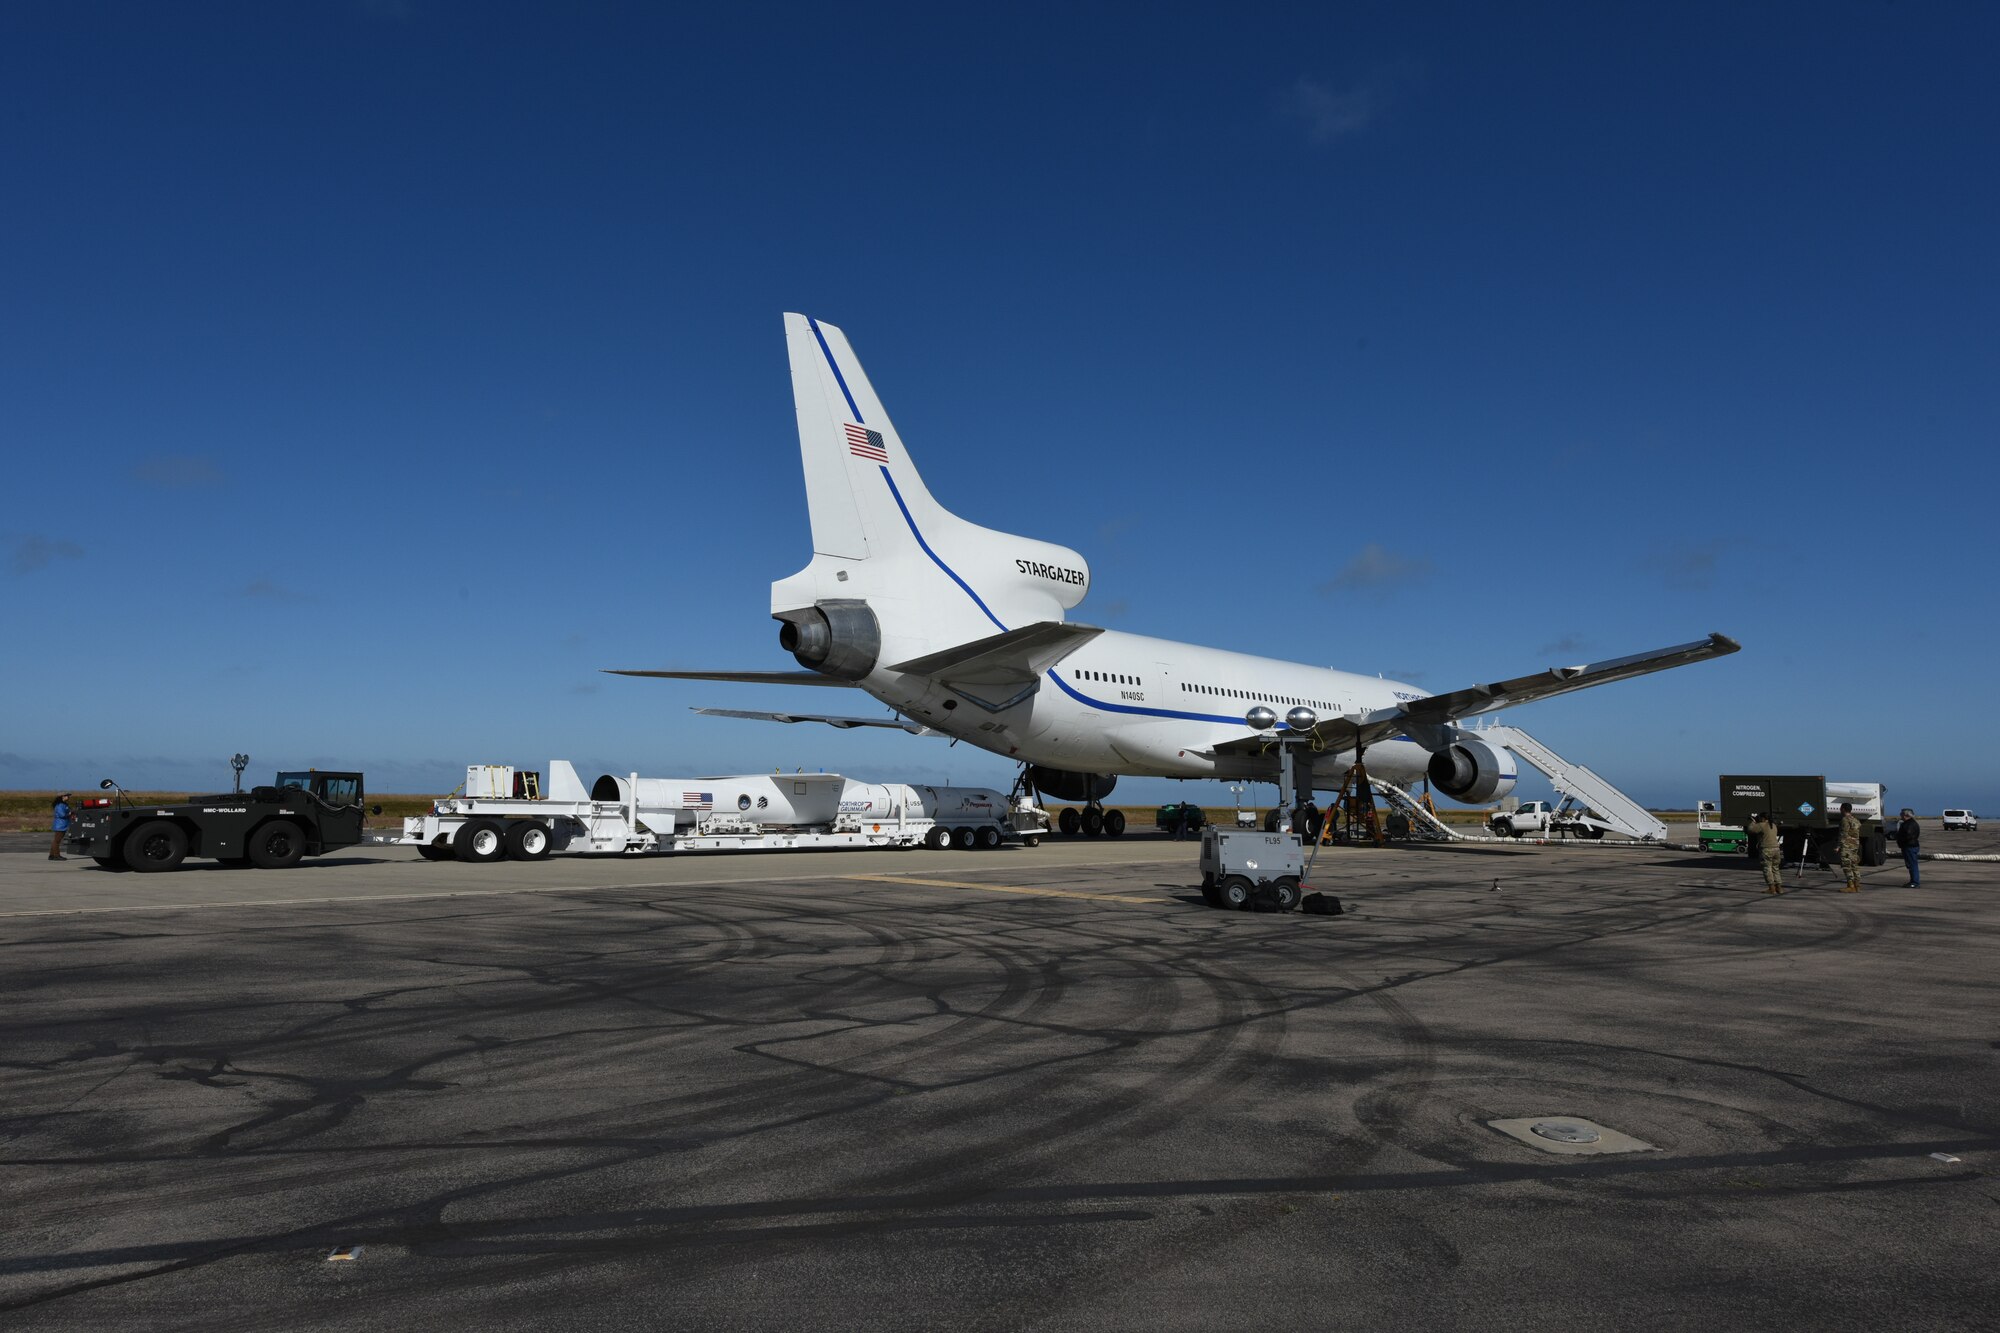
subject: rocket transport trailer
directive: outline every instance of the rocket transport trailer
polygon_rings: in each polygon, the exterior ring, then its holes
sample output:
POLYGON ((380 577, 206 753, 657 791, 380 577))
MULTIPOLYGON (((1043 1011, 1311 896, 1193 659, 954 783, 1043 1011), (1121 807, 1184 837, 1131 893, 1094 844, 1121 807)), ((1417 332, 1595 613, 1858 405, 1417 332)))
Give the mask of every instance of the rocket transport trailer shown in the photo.
POLYGON ((504 859, 539 860, 556 853, 653 854, 706 851, 866 848, 992 848, 1009 841, 1035 847, 1048 830, 1048 819, 1030 799, 1015 800, 989 789, 861 783, 835 774, 781 774, 679 779, 602 775, 586 786, 568 761, 551 760, 546 791, 538 774, 505 766, 470 765, 463 791, 437 800, 428 814, 406 818, 401 831, 368 834, 372 844, 414 846, 425 859, 488 862, 504 859))

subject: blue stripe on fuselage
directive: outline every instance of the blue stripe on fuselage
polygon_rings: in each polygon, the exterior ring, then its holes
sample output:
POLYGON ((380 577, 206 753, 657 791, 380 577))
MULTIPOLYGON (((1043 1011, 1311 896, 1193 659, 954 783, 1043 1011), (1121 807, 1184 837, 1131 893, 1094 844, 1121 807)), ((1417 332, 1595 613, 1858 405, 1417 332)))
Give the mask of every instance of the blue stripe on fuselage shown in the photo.
POLYGON ((943 561, 924 539, 891 476, 888 467, 880 466, 880 471, 918 544, 925 554, 966 593, 993 624, 1004 633, 1007 629, 963 579, 943 561))
MULTIPOLYGON (((1071 697, 1088 706, 1117 713, 1156 716, 1169 719, 1199 721, 1237 726, 1246 725, 1242 718, 1184 712, 1103 701, 1083 695, 1052 669, 1046 672, 1050 680, 1071 697)), ((897 505, 920 548, 932 562, 959 586, 997 628, 1003 632, 1008 629, 961 576, 956 573, 926 542, 886 465, 880 471, 897 505)), ((1281 725, 1278 730, 1290 730, 1281 725)))

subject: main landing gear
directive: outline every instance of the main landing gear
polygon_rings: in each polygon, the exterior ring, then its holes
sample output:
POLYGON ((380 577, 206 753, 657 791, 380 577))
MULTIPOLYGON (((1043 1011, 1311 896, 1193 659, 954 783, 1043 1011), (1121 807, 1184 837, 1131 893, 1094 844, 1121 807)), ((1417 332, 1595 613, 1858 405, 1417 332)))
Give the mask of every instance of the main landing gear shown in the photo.
POLYGON ((1089 837, 1103 836, 1120 837, 1126 830, 1126 818, 1122 810, 1106 810, 1093 798, 1080 813, 1074 806, 1064 808, 1058 816, 1057 827, 1063 835, 1073 836, 1080 832, 1089 837))

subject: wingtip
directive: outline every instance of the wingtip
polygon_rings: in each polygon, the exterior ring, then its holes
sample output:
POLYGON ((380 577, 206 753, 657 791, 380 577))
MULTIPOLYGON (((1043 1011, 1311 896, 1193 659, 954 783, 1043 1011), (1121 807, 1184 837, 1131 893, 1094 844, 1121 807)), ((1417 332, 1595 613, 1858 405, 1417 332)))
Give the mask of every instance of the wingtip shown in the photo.
POLYGON ((1711 642, 1720 653, 1725 654, 1740 651, 1742 645, 1732 638, 1719 632, 1711 632, 1711 642))

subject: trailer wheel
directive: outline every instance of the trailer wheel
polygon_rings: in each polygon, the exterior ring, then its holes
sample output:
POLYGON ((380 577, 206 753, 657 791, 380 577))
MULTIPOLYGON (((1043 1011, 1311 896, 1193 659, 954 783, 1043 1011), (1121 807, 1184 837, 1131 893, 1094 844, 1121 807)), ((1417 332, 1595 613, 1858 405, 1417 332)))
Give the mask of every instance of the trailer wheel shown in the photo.
POLYGON ((506 853, 505 836, 499 824, 491 820, 475 819, 462 824, 453 839, 453 848, 459 860, 472 863, 486 863, 500 860, 506 853))
POLYGON ((444 835, 440 835, 439 839, 432 843, 418 845, 417 849, 421 858, 432 861, 442 861, 455 859, 455 853, 448 840, 444 835))
POLYGON ((510 857, 520 860, 531 861, 546 859, 550 854, 550 835, 547 827, 536 820, 509 822, 505 835, 507 852, 510 857))
POLYGON ((1059 814, 1057 823, 1061 833, 1066 836, 1073 836, 1078 833, 1080 826, 1080 817, 1078 811, 1073 807, 1064 807, 1059 814))
POLYGON ((185 858, 188 848, 187 834, 178 826, 167 820, 153 820, 141 825, 128 835, 121 850, 132 869, 143 872, 167 871, 177 868, 185 858))
POLYGON ((952 835, 950 830, 942 826, 935 826, 926 832, 923 838, 923 845, 932 850, 944 850, 950 848, 952 841, 952 835))
POLYGON ((976 830, 976 846, 982 850, 992 850, 1001 846, 1002 838, 997 828, 990 826, 984 826, 976 830))
POLYGON ((265 869, 281 869, 294 867, 304 855, 305 843, 303 832, 298 825, 288 820, 278 819, 265 824, 256 829, 249 838, 246 850, 253 865, 265 869))
POLYGON ((1290 912, 1297 909, 1302 898, 1301 886, 1297 878, 1287 875, 1278 878, 1270 883, 1270 889, 1275 899, 1279 912, 1290 912))
POLYGON ((1026 848, 1035 848, 1040 846, 1042 839, 1041 834, 1026 834, 1021 839, 1021 845, 1026 848))
POLYGON ((1105 812, 1103 818, 1105 835, 1111 837, 1121 837, 1126 830, 1127 824, 1126 817, 1123 811, 1114 809, 1105 812))
POLYGON ((1215 891, 1217 905, 1225 910, 1242 910, 1247 909, 1254 887, 1246 877, 1239 875, 1229 875, 1221 880, 1215 891))
POLYGON ((977 836, 975 830, 969 827, 960 827, 953 830, 951 835, 953 847, 960 850, 970 850, 977 844, 977 836))

